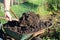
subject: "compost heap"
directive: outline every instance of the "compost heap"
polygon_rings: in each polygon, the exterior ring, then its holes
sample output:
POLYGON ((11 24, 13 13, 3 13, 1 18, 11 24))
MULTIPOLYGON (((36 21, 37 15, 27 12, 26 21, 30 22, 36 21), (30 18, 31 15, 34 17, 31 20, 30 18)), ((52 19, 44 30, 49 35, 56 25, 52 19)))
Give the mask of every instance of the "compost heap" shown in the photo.
POLYGON ((29 13, 23 13, 22 17, 19 18, 19 21, 14 21, 16 20, 9 21, 5 24, 3 25, 5 29, 6 28, 7 28, 12 31, 16 32, 20 34, 31 33, 36 32, 46 27, 48 26, 46 25, 51 26, 52 24, 50 21, 52 20, 49 20, 45 22, 44 22, 40 20, 40 16, 32 12, 27 12, 29 13))

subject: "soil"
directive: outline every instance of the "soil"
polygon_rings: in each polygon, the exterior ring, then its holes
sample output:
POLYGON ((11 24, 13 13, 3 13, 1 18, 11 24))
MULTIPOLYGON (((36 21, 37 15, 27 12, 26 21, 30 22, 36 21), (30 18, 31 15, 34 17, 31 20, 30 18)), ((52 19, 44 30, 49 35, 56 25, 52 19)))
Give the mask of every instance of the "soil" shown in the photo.
POLYGON ((16 32, 20 34, 31 33, 36 32, 44 28, 48 27, 52 25, 52 19, 47 19, 49 20, 45 21, 40 20, 40 16, 32 12, 26 12, 28 13, 23 13, 22 17, 19 18, 19 21, 14 21, 16 20, 9 21, 5 24, 3 24, 4 28, 9 28, 9 30, 16 32))

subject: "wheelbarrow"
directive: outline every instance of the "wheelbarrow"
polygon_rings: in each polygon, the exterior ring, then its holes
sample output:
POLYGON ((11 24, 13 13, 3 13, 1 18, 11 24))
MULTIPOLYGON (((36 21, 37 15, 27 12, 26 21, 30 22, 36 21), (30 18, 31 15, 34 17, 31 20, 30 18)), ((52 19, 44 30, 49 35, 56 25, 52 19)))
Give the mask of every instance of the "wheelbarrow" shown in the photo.
MULTIPOLYGON (((30 40, 34 37, 36 37, 36 36, 44 33, 45 31, 45 29, 40 30, 36 32, 25 34, 19 34, 16 32, 12 31, 7 28, 2 27, 3 32, 7 35, 8 35, 13 38, 17 40, 30 40)), ((12 13, 13 13, 13 12, 12 11, 12 13)), ((17 17, 16 16, 16 18, 17 18, 17 17)))
MULTIPOLYGON (((2 28, 3 33, 4 31, 5 39, 7 36, 11 36, 10 37, 15 39, 16 40, 30 40, 38 35, 42 34, 43 32, 44 34, 45 29, 41 30, 40 30, 36 32, 25 34, 20 34, 11 30, 7 28, 4 28, 3 24, 2 26, 1 24, 2 28)), ((6 40, 7 40, 8 39, 6 39, 6 40)))
POLYGON ((41 34, 44 33, 45 29, 37 31, 37 32, 25 34, 19 34, 16 32, 12 31, 7 28, 2 28, 3 32, 8 36, 8 35, 13 38, 17 40, 30 40, 34 37, 36 37, 36 36, 41 34))
POLYGON ((11 29, 6 28, 5 29, 3 25, 2 28, 2 29, 5 35, 9 36, 17 40, 30 40, 34 37, 36 37, 36 36, 41 34, 45 32, 44 31, 45 29, 37 31, 37 32, 25 34, 19 34, 16 32, 9 30, 11 29))
POLYGON ((25 34, 20 34, 16 32, 9 30, 11 29, 5 28, 2 26, 2 29, 5 35, 9 36, 15 39, 16 40, 30 40, 35 37, 44 33, 46 29, 43 29, 36 32, 25 34))
POLYGON ((3 32, 7 35, 8 35, 16 40, 31 40, 33 38, 39 36, 37 35, 41 35, 44 34, 46 29, 53 27, 51 26, 49 27, 48 27, 44 29, 40 30, 36 32, 25 34, 20 34, 16 32, 12 31, 7 28, 2 27, 3 32))
MULTIPOLYGON (((28 33, 28 34, 19 34, 19 33, 10 30, 11 29, 5 28, 2 26, 2 29, 4 33, 5 34, 17 40, 31 40, 33 38, 44 33, 45 32, 46 28, 45 29, 40 30, 36 32, 33 32, 33 33, 28 33)), ((50 28, 50 27, 47 27, 47 28, 50 28)), ((52 27, 52 26, 51 26, 52 27)))
MULTIPOLYGON (((3 30, 4 34, 8 35, 13 38, 17 40, 29 40, 36 36, 39 34, 43 33, 44 31, 42 31, 40 32, 40 31, 34 33, 29 33, 29 34, 19 34, 15 32, 10 30, 7 28, 2 27, 2 30, 3 30), (39 32, 39 33, 38 33, 39 32)), ((12 18, 12 20, 15 20, 18 21, 18 18, 15 13, 10 9, 10 10, 16 18, 12 18)), ((4 17, 0 17, 0 18, 5 19, 4 17)))

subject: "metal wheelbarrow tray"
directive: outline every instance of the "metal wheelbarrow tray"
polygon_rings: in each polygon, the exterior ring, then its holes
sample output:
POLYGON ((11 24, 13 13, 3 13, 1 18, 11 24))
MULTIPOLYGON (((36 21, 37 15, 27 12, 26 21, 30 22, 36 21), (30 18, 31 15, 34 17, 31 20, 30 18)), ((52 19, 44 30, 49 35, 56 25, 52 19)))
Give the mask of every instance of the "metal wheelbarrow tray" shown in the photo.
POLYGON ((20 40, 25 40, 31 36, 32 34, 33 33, 27 34, 20 34, 16 32, 12 31, 7 28, 4 28, 4 29, 6 33, 6 34, 15 39, 20 40))
POLYGON ((45 31, 45 29, 40 30, 36 32, 25 34, 20 34, 16 32, 9 30, 11 29, 5 28, 4 29, 5 31, 7 35, 8 35, 17 40, 26 40, 30 38, 35 37, 38 35, 43 34, 45 31), (33 35, 33 36, 32 37, 32 35, 33 35))

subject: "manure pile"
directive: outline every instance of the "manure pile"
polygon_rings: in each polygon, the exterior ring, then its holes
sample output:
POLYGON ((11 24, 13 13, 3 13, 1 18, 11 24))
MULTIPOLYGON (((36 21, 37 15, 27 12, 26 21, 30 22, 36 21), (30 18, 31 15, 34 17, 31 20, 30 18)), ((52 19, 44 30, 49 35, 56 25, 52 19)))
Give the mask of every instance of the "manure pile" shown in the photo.
POLYGON ((45 22, 44 22, 40 20, 40 16, 32 12, 27 12, 29 13, 23 13, 22 17, 19 18, 19 21, 14 21, 16 20, 9 21, 5 24, 3 24, 4 28, 7 28, 12 31, 16 32, 20 34, 31 33, 36 32, 44 28, 48 27, 52 25, 51 20, 49 20, 45 22))

